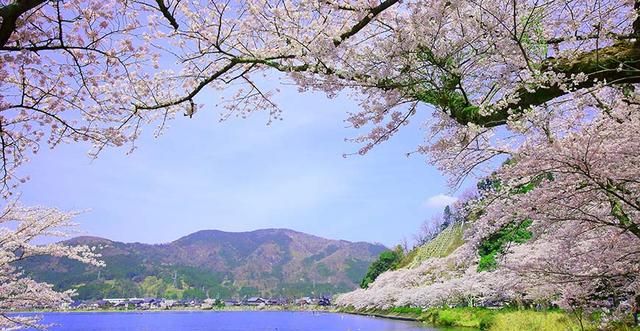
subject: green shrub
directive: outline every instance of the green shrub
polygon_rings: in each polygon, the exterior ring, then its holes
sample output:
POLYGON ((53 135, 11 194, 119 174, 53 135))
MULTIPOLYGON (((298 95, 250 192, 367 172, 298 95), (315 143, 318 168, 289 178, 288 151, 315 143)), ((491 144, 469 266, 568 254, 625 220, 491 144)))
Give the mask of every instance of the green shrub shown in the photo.
POLYGON ((529 240, 533 235, 529 228, 532 224, 532 220, 528 219, 520 222, 513 222, 506 225, 497 231, 481 241, 478 251, 480 258, 477 271, 489 271, 497 269, 497 257, 505 253, 509 244, 512 243, 523 243, 529 240))
POLYGON ((400 262, 403 259, 404 255, 402 248, 399 245, 395 250, 382 252, 376 261, 375 261, 370 265, 366 275, 363 279, 360 284, 361 288, 367 288, 369 284, 373 282, 379 275, 388 270, 395 268, 400 262))
POLYGON ((497 267, 497 262, 496 258, 497 253, 498 252, 485 255, 481 255, 478 265, 478 271, 486 271, 495 270, 497 267))

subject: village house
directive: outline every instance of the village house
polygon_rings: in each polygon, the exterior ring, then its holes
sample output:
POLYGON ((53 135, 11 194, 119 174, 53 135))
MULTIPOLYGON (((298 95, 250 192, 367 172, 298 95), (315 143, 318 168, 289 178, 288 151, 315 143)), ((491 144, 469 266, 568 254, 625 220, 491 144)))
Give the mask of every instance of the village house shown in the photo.
POLYGON ((244 302, 245 305, 254 306, 266 305, 268 300, 260 297, 251 297, 244 302))

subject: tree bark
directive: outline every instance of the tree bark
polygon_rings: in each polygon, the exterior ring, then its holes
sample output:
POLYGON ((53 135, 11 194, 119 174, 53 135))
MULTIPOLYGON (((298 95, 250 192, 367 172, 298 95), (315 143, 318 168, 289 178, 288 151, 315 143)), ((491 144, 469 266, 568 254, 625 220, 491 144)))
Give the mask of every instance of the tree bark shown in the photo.
POLYGON ((6 45, 15 30, 17 21, 21 15, 42 4, 45 3, 45 0, 17 0, 0 8, 0 17, 2 17, 2 22, 0 25, 0 48, 6 45))

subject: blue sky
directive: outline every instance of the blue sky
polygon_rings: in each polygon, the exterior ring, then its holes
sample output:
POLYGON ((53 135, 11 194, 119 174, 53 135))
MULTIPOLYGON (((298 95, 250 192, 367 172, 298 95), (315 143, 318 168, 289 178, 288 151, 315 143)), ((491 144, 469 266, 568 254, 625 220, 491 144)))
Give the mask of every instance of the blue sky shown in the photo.
POLYGON ((23 203, 86 211, 78 219, 82 233, 128 242, 163 243, 202 229, 216 229, 228 231, 245 231, 263 228, 288 228, 334 239, 379 242, 389 246, 399 243, 403 237, 411 238, 424 220, 441 211, 451 193, 446 185, 446 179, 420 155, 405 157, 424 139, 420 125, 430 110, 423 106, 417 121, 404 128, 397 136, 363 156, 343 158, 342 154, 356 152, 359 146, 343 140, 364 132, 348 128, 344 120, 346 111, 357 109, 357 104, 345 97, 328 99, 321 93, 298 93, 295 87, 285 86, 276 98, 284 113, 284 120, 267 127, 267 113, 257 112, 247 119, 233 119, 218 123, 219 110, 215 109, 216 95, 211 91, 198 100, 206 106, 192 118, 181 117, 173 121, 162 136, 155 139, 149 127, 138 143, 139 148, 128 156, 125 149, 108 149, 93 161, 86 156, 89 146, 81 144, 63 145, 52 151, 44 149, 21 170, 32 178, 19 188, 23 203))

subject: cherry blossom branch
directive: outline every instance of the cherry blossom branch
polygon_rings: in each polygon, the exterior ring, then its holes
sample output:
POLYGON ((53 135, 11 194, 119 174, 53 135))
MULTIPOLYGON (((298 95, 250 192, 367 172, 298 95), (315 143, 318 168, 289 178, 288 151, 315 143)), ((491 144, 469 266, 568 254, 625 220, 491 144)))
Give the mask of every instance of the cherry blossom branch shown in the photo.
POLYGON ((178 30, 179 26, 179 25, 174 16, 169 10, 164 1, 165 0, 155 0, 158 5, 158 9, 169 22, 172 27, 176 30, 178 30))
POLYGON ((0 46, 5 46, 11 37, 16 27, 16 24, 20 16, 33 9, 45 3, 45 0, 15 0, 15 1, 0 8, 0 17, 2 17, 2 22, 0 25, 0 46))
POLYGON ((343 43, 347 39, 355 35, 365 27, 378 15, 384 11, 400 1, 401 0, 385 0, 375 7, 370 8, 365 12, 366 16, 348 30, 341 34, 338 39, 335 39, 333 43, 337 47, 343 43))

